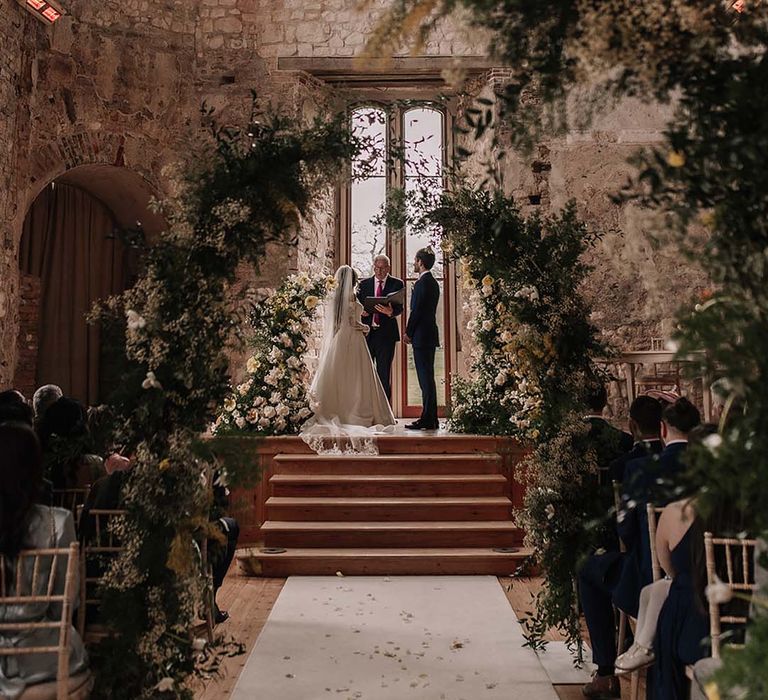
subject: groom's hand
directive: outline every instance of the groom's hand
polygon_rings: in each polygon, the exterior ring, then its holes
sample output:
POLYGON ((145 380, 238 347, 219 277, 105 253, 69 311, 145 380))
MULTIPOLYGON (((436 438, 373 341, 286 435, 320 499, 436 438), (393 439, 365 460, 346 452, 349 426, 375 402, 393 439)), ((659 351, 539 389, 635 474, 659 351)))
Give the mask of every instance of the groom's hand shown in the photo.
POLYGON ((378 304, 374 307, 376 311, 389 317, 393 316, 393 310, 391 306, 387 305, 378 304))
POLYGON ((403 340, 405 344, 410 344, 411 342, 411 340, 410 335, 409 337, 407 333, 403 335, 403 340))
POLYGON ((367 317, 371 315, 367 312, 367 311, 363 310, 361 313, 361 317, 367 317))

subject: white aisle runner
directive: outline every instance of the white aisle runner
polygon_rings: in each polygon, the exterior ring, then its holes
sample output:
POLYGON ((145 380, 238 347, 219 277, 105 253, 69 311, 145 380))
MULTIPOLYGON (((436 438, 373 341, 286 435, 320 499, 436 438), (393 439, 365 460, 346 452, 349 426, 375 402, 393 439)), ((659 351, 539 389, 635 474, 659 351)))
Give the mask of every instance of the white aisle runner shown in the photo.
POLYGON ((405 577, 292 577, 287 581, 244 668, 232 696, 233 700, 322 700, 326 698, 361 700, 557 700, 557 695, 535 654, 523 646, 521 629, 496 577, 490 576, 413 576, 405 577))

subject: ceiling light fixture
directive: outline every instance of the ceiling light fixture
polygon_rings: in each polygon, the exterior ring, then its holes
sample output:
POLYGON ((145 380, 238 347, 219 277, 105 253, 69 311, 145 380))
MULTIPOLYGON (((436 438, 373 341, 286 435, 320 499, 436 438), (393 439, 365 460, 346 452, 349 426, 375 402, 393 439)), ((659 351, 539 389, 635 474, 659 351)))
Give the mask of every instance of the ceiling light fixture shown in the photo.
POLYGON ((48 25, 52 25, 65 14, 63 9, 57 0, 17 0, 19 4, 23 6, 38 19, 48 25))

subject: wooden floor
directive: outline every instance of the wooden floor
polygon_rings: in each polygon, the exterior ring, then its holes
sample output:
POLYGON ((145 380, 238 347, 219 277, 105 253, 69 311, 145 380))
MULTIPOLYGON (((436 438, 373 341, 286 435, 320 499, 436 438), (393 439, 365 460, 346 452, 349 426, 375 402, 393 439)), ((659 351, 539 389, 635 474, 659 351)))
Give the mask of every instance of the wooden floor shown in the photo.
MULTIPOLYGON (((262 628, 283 586, 285 579, 249 577, 241 574, 235 561, 218 595, 218 602, 221 608, 230 612, 230 620, 217 628, 217 632, 245 644, 245 654, 224 661, 220 678, 213 679, 201 686, 196 694, 196 700, 228 700, 232 691, 262 628)), ((522 617, 531 607, 532 596, 537 592, 541 582, 539 578, 521 580, 501 577, 500 582, 517 616, 522 617)), ((560 700, 583 700, 580 686, 554 686, 560 700)), ((557 631, 551 630, 546 638, 553 641, 564 639, 557 631)))

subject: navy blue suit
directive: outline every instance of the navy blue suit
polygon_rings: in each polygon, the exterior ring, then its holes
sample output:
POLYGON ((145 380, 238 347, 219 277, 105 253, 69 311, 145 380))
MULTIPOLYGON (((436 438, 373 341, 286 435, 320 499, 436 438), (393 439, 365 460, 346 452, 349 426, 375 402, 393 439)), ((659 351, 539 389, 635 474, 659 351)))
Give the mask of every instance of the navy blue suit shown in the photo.
POLYGON ((406 333, 411 340, 413 348, 415 366, 422 395, 422 413, 418 422, 425 428, 438 428, 437 397, 434 370, 435 351, 439 344, 439 335, 436 318, 437 307, 440 295, 439 285, 430 271, 425 271, 413 287, 407 324, 406 333))
MULTIPOLYGON (((392 303, 393 316, 389 317, 384 314, 379 314, 379 327, 375 329, 372 325, 373 315, 363 317, 361 321, 372 328, 367 337, 367 344, 376 368, 379 377, 386 394, 391 404, 391 368, 395 353, 395 347, 400 338, 399 324, 396 317, 401 314, 403 309, 402 305, 392 303)), ((361 281, 358 287, 357 297, 362 303, 366 297, 377 296, 378 281, 374 276, 361 281)), ((402 280, 396 277, 388 276, 384 283, 383 296, 395 292, 403 288, 404 284, 402 280)))
POLYGON ((628 460, 624 469, 624 483, 622 489, 622 508, 617 531, 626 546, 626 552, 610 551, 589 558, 579 573, 579 593, 592 644, 594 662, 603 667, 613 667, 617 655, 613 605, 633 616, 637 616, 640 590, 652 581, 652 576, 646 504, 653 501, 655 505, 666 505, 672 497, 661 498, 654 484, 662 476, 673 484, 684 468, 679 457, 686 447, 685 443, 677 443, 665 448, 659 455, 660 442, 653 442, 635 444, 636 458, 628 460), (642 451, 646 452, 644 456, 637 456, 642 451))

